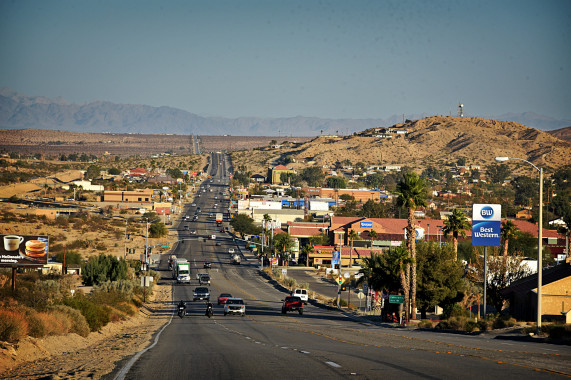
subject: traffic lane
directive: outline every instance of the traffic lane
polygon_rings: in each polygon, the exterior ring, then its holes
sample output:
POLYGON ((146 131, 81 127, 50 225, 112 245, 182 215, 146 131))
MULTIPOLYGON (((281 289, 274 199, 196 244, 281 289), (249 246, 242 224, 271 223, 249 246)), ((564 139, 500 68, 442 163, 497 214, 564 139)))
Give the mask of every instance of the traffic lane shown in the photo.
MULTIPOLYGON (((163 333, 161 340, 170 344, 160 344, 142 355, 126 377, 128 379, 189 378, 227 378, 244 379, 273 377, 279 379, 285 379, 305 377, 340 378, 349 375, 344 371, 330 366, 298 351, 255 340, 234 330, 231 324, 221 325, 217 320, 205 318, 194 318, 176 319, 163 333)), ((234 318, 235 323, 242 318, 234 318)))

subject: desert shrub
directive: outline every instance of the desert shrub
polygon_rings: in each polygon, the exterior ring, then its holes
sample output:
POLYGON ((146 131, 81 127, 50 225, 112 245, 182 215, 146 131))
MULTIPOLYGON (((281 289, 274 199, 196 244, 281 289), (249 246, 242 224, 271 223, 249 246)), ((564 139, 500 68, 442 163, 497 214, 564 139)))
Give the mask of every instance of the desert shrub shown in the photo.
POLYGON ((82 269, 82 276, 83 280, 86 285, 96 285, 108 281, 127 280, 127 263, 122 259, 118 259, 111 255, 100 254, 98 257, 90 257, 88 261, 84 265, 82 269))
POLYGON ((420 328, 433 328, 434 325, 432 321, 430 320, 422 320, 418 323, 417 327, 420 328))
POLYGON ((492 325, 492 329, 500 329, 514 326, 516 322, 516 320, 508 315, 499 315, 493 320, 492 325))
POLYGON ((469 320, 468 322, 467 320, 464 326, 464 330, 468 332, 472 332, 477 330, 478 329, 478 325, 477 322, 469 320))
POLYGON ((289 277, 285 277, 283 280, 284 287, 285 286, 289 288, 293 288, 297 286, 297 281, 293 278, 289 277))
POLYGON ((58 312, 66 314, 71 324, 69 332, 75 333, 83 337, 87 337, 90 331, 90 327, 82 313, 78 310, 69 306, 63 305, 53 305, 50 309, 58 312))
POLYGON ((132 303, 125 302, 121 302, 114 306, 117 308, 117 309, 130 316, 131 316, 135 315, 138 310, 138 308, 132 303))
POLYGON ((488 329, 488 322, 484 320, 479 320, 477 323, 478 329, 481 331, 487 331, 488 329))
POLYGON ((464 308, 457 304, 449 304, 444 307, 442 315, 441 314, 441 319, 449 319, 453 317, 464 317, 469 316, 469 311, 464 309, 464 308))
POLYGON ((565 340, 571 340, 571 325, 541 325, 541 329, 543 333, 547 333, 550 339, 565 340))
POLYGON ((271 276, 275 278, 281 278, 282 274, 281 269, 277 268, 272 268, 271 271, 271 276))
POLYGON ((35 319, 42 325, 43 335, 41 336, 52 335, 62 335, 68 333, 70 329, 72 324, 68 317, 64 313, 54 312, 40 312, 35 315, 35 319))
POLYGON ((64 300, 64 304, 71 307, 79 310, 85 318, 91 331, 98 331, 109 322, 109 309, 104 305, 97 304, 88 299, 86 296, 79 294, 74 297, 67 298, 64 300))
POLYGON ((448 321, 446 320, 442 320, 444 321, 440 321, 435 327, 436 329, 440 329, 445 330, 451 329, 448 321))
POLYGON ((28 324, 24 314, 16 310, 0 309, 0 341, 4 341, 13 343, 17 342, 28 334, 28 324))

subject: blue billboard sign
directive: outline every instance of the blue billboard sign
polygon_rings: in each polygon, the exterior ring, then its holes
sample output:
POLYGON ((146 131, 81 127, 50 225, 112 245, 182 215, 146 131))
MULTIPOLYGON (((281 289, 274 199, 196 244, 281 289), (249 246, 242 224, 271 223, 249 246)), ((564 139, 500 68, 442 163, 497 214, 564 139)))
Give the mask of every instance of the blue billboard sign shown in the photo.
POLYGON ((501 242, 501 205, 493 204, 473 204, 472 231, 472 246, 500 246, 501 242))
POLYGON ((338 265, 339 263, 340 256, 340 252, 338 251, 333 251, 332 256, 332 265, 338 265))
POLYGON ((363 228, 372 228, 373 226, 373 222, 366 222, 362 221, 361 223, 360 221, 360 227, 363 228))

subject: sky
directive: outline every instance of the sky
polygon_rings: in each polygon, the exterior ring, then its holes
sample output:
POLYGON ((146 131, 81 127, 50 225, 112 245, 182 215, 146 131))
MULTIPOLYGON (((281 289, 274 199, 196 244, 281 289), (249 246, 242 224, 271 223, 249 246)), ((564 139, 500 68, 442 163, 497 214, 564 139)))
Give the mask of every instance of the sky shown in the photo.
POLYGON ((341 119, 387 118, 393 115, 412 114, 456 115, 458 103, 463 102, 466 116, 490 116, 508 113, 533 112, 555 118, 571 119, 571 0, 418 1, 414 0, 379 1, 247 0, 194 1, 96 0, 0 0, 0 87, 8 87, 29 96, 61 97, 74 104, 99 100, 117 103, 176 107, 202 116, 239 117, 292 117, 299 116, 341 119))

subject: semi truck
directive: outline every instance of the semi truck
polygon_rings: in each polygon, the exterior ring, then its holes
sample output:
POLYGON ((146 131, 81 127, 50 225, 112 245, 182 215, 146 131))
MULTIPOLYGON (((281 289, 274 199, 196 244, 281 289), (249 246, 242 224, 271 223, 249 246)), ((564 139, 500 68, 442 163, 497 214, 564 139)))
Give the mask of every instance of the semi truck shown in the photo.
POLYGON ((216 213, 216 222, 217 226, 221 226, 223 221, 223 213, 216 213))

